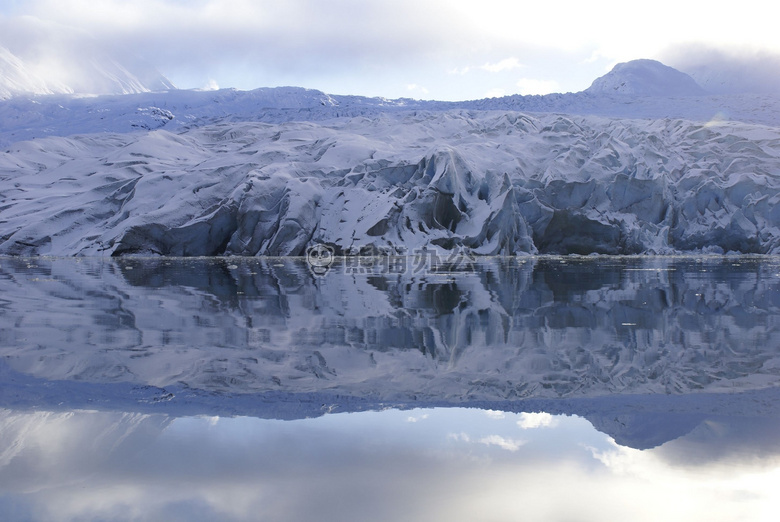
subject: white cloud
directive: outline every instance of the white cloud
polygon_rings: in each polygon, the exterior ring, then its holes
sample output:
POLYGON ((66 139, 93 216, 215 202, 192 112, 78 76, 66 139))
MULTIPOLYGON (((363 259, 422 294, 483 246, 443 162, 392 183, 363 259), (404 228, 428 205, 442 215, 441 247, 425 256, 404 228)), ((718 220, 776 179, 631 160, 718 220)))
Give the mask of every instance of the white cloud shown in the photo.
POLYGON ((521 413, 517 422, 517 425, 522 429, 532 429, 544 427, 551 427, 556 425, 557 421, 555 417, 547 413, 542 412, 538 413, 521 413))
POLYGON ((780 53, 773 53, 742 49, 733 49, 728 51, 718 47, 698 45, 685 45, 668 50, 662 58, 663 62, 691 75, 700 85, 710 92, 718 94, 741 93, 775 93, 780 91, 780 53))
POLYGON ((458 75, 464 75, 470 72, 471 68, 472 67, 466 66, 462 66, 464 67, 456 67, 448 71, 449 74, 458 75))
POLYGON ((480 69, 490 72, 496 73, 501 72, 522 68, 523 66, 516 57, 511 57, 502 60, 496 63, 487 63, 480 67, 480 69))
POLYGON ((551 80, 542 80, 530 78, 522 78, 515 83, 519 90, 520 94, 526 95, 547 94, 555 92, 560 92, 560 86, 557 81, 551 80))
POLYGON ((219 86, 216 80, 212 78, 211 77, 203 88, 203 90, 219 90, 219 86))
MULTIPOLYGON (((213 77, 220 85, 240 88, 292 84, 328 89, 332 92, 394 96, 404 94, 405 83, 396 78, 413 78, 436 99, 445 91, 451 100, 484 92, 486 86, 465 80, 454 85, 447 73, 463 76, 474 71, 505 73, 522 68, 528 78, 549 77, 564 86, 572 77, 604 69, 617 62, 638 58, 660 58, 667 49, 693 42, 722 47, 780 52, 780 36, 772 16, 755 16, 766 11, 766 4, 757 0, 744 0, 736 10, 703 8, 701 3, 658 0, 650 10, 619 0, 597 0, 588 3, 566 0, 556 3, 523 3, 504 0, 433 0, 422 2, 415 0, 338 0, 327 2, 308 0, 264 1, 242 0, 68 0, 33 0, 15 3, 12 13, 28 15, 88 31, 105 44, 124 46, 150 62, 180 87, 199 87, 213 77), (538 56, 555 57, 542 64, 538 56)), ((520 87, 527 93, 556 90, 549 82, 532 84, 526 78, 520 87)))
POLYGON ((411 93, 425 95, 429 94, 429 90, 426 88, 417 84, 413 83, 411 84, 407 84, 406 89, 411 93))
POLYGON ((476 443, 488 446, 496 446, 502 449, 512 452, 516 451, 528 441, 526 441, 506 438, 499 435, 491 435, 480 438, 476 440, 472 439, 468 434, 463 432, 459 433, 451 433, 448 435, 448 439, 465 443, 476 443))
POLYGON ((484 437, 479 440, 481 444, 489 446, 497 446, 505 450, 513 452, 517 451, 522 446, 526 443, 526 441, 510 439, 497 435, 489 435, 491 436, 484 437))

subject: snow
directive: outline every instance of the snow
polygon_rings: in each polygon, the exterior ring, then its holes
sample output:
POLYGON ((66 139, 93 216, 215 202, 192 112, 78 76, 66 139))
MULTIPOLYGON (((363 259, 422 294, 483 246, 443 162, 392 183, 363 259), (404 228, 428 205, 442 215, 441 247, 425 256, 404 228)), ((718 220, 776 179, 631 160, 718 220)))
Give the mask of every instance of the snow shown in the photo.
POLYGON ((461 270, 438 273, 416 270, 414 264, 392 274, 341 260, 325 278, 313 278, 302 260, 257 258, 0 258, 0 293, 5 327, 0 332, 0 407, 57 410, 81 408, 191 415, 248 415, 277 418, 302 418, 327 412, 404 407, 461 406, 583 415, 625 444, 646 448, 679 435, 689 420, 711 415, 777 416, 780 366, 776 348, 778 259, 709 257, 705 258, 481 258, 461 270))
POLYGON ((622 95, 667 96, 691 96, 704 94, 705 90, 690 76, 654 60, 635 60, 630 62, 617 64, 609 73, 597 79, 585 92, 596 94, 605 94, 614 93, 622 95))
MULTIPOLYGON (((0 253, 14 255, 302 255, 308 246, 325 242, 342 255, 371 248, 400 253, 416 249, 465 250, 479 254, 594 253, 613 254, 705 252, 780 253, 780 214, 776 209, 780 168, 780 132, 774 127, 732 122, 710 126, 684 120, 615 120, 596 117, 490 111, 449 110, 445 111, 394 111, 374 116, 273 124, 219 120, 171 133, 164 127, 148 132, 112 133, 51 137, 15 143, 0 156, 0 174, 4 180, 0 253)), ((163 121, 174 121, 160 109, 163 121)))
POLYGON ((14 255, 302 255, 309 246, 324 242, 340 254, 371 250, 401 253, 423 248, 479 254, 615 254, 701 252, 780 253, 780 212, 777 205, 780 168, 780 97, 768 95, 707 96, 691 86, 692 79, 655 61, 640 60, 619 65, 583 93, 508 98, 452 103, 361 98, 292 87, 258 89, 254 91, 171 91, 118 96, 19 96, 0 102, 0 180, 0 253, 14 255))
MULTIPOLYGON (((359 98, 293 87, 249 91, 167 91, 108 96, 16 95, 0 103, 0 255, 23 256, 0 259, 0 303, 6 328, 0 329, 0 407, 52 411, 82 409, 182 415, 235 415, 295 419, 336 411, 437 406, 462 406, 581 415, 621 444, 647 449, 680 436, 713 415, 776 418, 778 362, 773 343, 777 312, 777 264, 722 257, 697 259, 538 257, 530 254, 780 253, 780 97, 773 95, 710 96, 689 88, 688 82, 651 62, 618 69, 587 92, 449 103, 359 98), (363 261, 341 257, 328 277, 315 278, 300 260, 248 256, 297 256, 321 242, 340 254, 363 252, 523 256, 476 259, 472 271, 373 273, 363 261), (131 256, 237 256, 180 260, 131 256), (86 256, 64 260, 47 256, 86 256)), ((421 259, 384 257, 370 262, 419 264, 421 259)), ((49 92, 29 87, 38 80, 17 76, 28 91, 49 92)))
POLYGON ((174 88, 173 84, 151 65, 123 49, 104 45, 82 31, 30 17, 17 17, 13 23, 4 23, 0 36, 0 100, 27 94, 123 94, 165 90, 174 88))

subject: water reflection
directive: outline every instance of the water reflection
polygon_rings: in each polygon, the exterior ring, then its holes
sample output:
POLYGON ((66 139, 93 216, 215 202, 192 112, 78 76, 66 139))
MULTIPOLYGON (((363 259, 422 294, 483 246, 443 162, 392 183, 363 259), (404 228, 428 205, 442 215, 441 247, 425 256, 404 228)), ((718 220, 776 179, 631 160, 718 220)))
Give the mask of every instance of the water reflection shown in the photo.
POLYGON ((324 277, 314 277, 301 261, 288 259, 0 259, 0 512, 6 520, 135 519, 198 520, 471 520, 756 519, 777 511, 774 489, 780 476, 780 262, 773 258, 538 258, 481 260, 456 269, 383 271, 381 265, 337 265, 324 277))
MULTIPOLYGON (((0 456, 0 510, 7 520, 139 519, 148 520, 373 520, 378 521, 453 520, 767 520, 776 513, 780 460, 776 451, 768 455, 749 452, 703 459, 685 457, 688 447, 728 444, 740 426, 717 420, 702 425, 697 433, 654 450, 640 451, 617 445, 581 418, 535 413, 514 414, 453 408, 339 414, 292 422, 249 418, 183 417, 88 411, 20 413, 0 410, 0 432, 6 448, 0 456)), ((777 435, 777 421, 758 435, 777 435)))
POLYGON ((573 397, 624 393, 674 393, 751 389, 777 381, 780 374, 780 269, 777 260, 756 258, 704 258, 494 259, 476 263, 457 273, 349 273, 338 267, 322 278, 314 278, 299 260, 238 259, 161 259, 4 259, 0 264, 1 351, 6 364, 14 371, 44 379, 63 379, 105 383, 128 382, 164 387, 184 384, 191 389, 235 393, 278 391, 301 393, 333 390, 360 397, 448 400, 573 397))

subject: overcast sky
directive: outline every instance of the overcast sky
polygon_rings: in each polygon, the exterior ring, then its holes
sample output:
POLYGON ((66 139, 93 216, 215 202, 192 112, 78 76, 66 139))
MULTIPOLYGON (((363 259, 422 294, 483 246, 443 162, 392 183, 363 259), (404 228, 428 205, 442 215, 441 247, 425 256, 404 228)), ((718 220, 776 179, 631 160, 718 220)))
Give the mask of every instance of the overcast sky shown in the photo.
MULTIPOLYGON (((745 61, 753 65, 779 64, 780 36, 771 8, 765 1, 745 0, 730 4, 699 1, 663 0, 642 3, 610 0, 539 2, 483 0, 0 0, 0 22, 13 25, 19 16, 33 17, 49 33, 69 26, 91 34, 101 45, 126 47, 154 65, 179 88, 230 87, 245 89, 267 86, 292 85, 319 89, 330 93, 449 100, 461 100, 513 94, 539 94, 582 90, 616 63, 638 58, 654 58, 673 66, 695 67, 708 60, 745 61)), ((41 40, 33 34, 27 43, 24 35, 17 36, 16 46, 41 40)))

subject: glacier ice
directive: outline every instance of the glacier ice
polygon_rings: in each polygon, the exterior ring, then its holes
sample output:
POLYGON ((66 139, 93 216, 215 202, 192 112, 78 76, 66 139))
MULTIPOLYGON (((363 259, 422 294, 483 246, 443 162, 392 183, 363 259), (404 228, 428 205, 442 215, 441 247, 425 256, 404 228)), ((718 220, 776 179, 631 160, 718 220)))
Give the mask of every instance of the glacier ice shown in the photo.
MULTIPOLYGON (((0 206, 0 253, 8 255, 302 255, 310 244, 329 244, 339 255, 371 250, 401 253, 423 248, 438 251, 463 251, 480 255, 513 254, 625 254, 695 252, 780 253, 780 192, 780 133, 776 127, 738 122, 697 122, 681 119, 614 119, 601 117, 457 109, 442 111, 400 111, 316 121, 270 123, 221 120, 172 132, 163 128, 137 132, 50 137, 14 143, 0 155, 2 202, 0 206)), ((170 119, 161 108, 156 117, 170 119)))
POLYGON ((585 92, 469 101, 459 103, 337 96, 295 87, 207 92, 177 91, 83 98, 63 96, 15 97, 0 103, 0 255, 301 255, 313 244, 326 244, 337 254, 369 252, 406 253, 421 249, 482 255, 511 254, 666 254, 686 252, 779 254, 780 97, 768 95, 708 96, 686 75, 652 60, 638 60, 617 66, 585 92))

